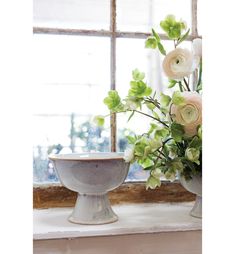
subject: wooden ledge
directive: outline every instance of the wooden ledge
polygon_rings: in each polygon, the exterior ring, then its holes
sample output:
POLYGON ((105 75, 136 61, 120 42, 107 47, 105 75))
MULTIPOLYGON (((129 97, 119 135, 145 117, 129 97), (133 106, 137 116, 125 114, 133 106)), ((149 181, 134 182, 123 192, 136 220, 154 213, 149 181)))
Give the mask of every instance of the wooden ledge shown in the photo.
MULTIPOLYGON (((179 182, 172 183, 167 181, 162 183, 161 187, 154 190, 146 190, 145 183, 125 183, 113 191, 109 192, 109 197, 111 204, 136 203, 151 203, 158 202, 156 203, 169 202, 186 202, 195 200, 195 195, 185 190, 179 182)), ((45 187, 41 186, 39 187, 34 187, 33 192, 33 207, 36 209, 44 208, 61 207, 70 207, 74 206, 77 197, 77 193, 69 190, 62 186, 49 186, 45 187)))

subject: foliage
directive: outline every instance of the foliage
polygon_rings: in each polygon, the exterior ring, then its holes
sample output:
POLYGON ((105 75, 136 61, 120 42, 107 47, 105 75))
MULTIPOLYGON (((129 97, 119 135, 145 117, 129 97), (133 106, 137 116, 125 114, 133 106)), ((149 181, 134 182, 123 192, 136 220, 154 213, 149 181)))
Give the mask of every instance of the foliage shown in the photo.
MULTIPOLYGON (((130 161, 132 163, 137 163, 145 170, 150 172, 149 177, 146 183, 147 188, 155 188, 161 185, 161 177, 163 176, 172 181, 176 178, 177 174, 182 174, 186 179, 190 179, 194 175, 202 174, 202 127, 199 120, 201 116, 201 109, 196 104, 192 105, 189 103, 186 95, 190 94, 191 97, 197 101, 200 96, 201 88, 202 61, 200 58, 200 66, 196 68, 194 73, 190 72, 181 79, 175 80, 169 79, 168 89, 174 89, 171 95, 154 93, 145 80, 145 74, 137 69, 133 70, 132 75, 132 79, 128 93, 126 97, 121 99, 117 91, 110 91, 104 101, 111 113, 118 113, 129 112, 131 118, 136 114, 140 114, 153 120, 149 127, 148 132, 141 135, 130 135, 126 137, 132 149, 128 150, 130 161), (189 84, 190 74, 198 75, 195 84, 189 84), (193 123, 192 118, 196 126, 196 133, 192 132, 193 123), (190 86, 195 88, 196 91, 191 91, 190 86), (189 128, 193 135, 187 134, 189 128), (178 118, 182 118, 179 122, 178 118)), ((159 24, 170 40, 172 40, 175 49, 186 39, 189 33, 189 28, 186 32, 186 23, 181 20, 177 21, 173 15, 169 15, 159 24)), ((147 39, 145 43, 146 48, 158 50, 165 56, 167 53, 161 41, 159 36, 153 28, 152 33, 147 39)), ((176 58, 174 64, 177 65, 181 60, 176 58)))

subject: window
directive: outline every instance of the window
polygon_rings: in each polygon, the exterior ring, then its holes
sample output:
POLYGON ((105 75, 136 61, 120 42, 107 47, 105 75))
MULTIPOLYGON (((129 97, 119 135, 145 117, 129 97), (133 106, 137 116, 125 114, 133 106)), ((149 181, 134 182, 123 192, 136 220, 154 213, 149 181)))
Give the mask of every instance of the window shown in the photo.
MULTIPOLYGON (((140 132, 146 127, 141 123, 141 119, 135 118, 135 122, 126 122, 127 118, 120 116, 112 116, 109 124, 108 120, 103 128, 98 128, 93 125, 91 120, 93 115, 108 113, 102 101, 109 89, 117 89, 121 95, 126 94, 133 69, 138 68, 146 73, 149 84, 159 92, 166 89, 161 85, 166 81, 160 68, 161 57, 156 51, 144 49, 144 41, 153 26, 159 31, 159 21, 172 12, 179 18, 184 18, 191 30, 187 47, 191 47, 190 40, 198 36, 197 29, 197 0, 190 0, 71 0, 34 0, 34 44, 35 74, 34 141, 34 183, 57 182, 58 180, 52 165, 47 158, 49 152, 60 153, 91 151, 124 151, 127 144, 125 137, 127 133, 140 132)), ((126 181, 146 180, 147 174, 140 169, 138 165, 133 165, 126 181)), ((165 36, 161 35, 162 40, 168 40, 165 36)))

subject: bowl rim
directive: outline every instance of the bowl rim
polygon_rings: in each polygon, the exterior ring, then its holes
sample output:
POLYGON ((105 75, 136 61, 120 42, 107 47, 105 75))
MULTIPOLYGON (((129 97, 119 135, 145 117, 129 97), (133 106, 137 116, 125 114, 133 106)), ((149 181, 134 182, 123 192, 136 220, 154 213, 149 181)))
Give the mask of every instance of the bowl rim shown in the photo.
POLYGON ((124 153, 122 152, 86 152, 82 153, 77 153, 59 154, 52 154, 48 155, 48 158, 53 161, 57 160, 70 161, 95 161, 119 160, 124 160, 124 153))

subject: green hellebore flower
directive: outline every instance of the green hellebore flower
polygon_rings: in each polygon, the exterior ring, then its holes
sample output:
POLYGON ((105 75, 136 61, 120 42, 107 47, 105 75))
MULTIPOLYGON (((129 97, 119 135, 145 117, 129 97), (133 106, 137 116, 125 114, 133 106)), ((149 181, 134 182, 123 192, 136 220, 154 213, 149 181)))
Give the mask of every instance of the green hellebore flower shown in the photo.
POLYGON ((200 154, 200 151, 195 148, 187 148, 185 152, 185 157, 190 161, 194 162, 198 162, 200 154))

